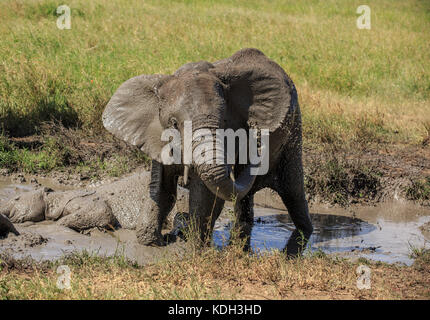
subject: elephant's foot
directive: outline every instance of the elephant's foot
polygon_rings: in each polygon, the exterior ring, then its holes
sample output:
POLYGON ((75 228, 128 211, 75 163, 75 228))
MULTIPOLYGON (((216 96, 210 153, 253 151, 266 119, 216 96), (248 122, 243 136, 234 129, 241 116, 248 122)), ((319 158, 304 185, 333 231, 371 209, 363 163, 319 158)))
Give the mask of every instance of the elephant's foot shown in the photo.
POLYGON ((245 252, 251 251, 251 236, 254 220, 254 212, 253 208, 254 204, 254 196, 250 193, 241 200, 236 202, 234 210, 236 219, 230 235, 230 245, 238 245, 242 247, 245 252))
POLYGON ((136 236, 139 244, 149 246, 164 246, 166 243, 161 233, 162 227, 165 220, 173 205, 173 198, 160 193, 157 198, 160 198, 156 201, 150 197, 145 203, 143 209, 137 219, 136 230, 136 236))
POLYGON ((247 252, 251 251, 251 236, 252 228, 253 228, 252 224, 245 222, 236 222, 233 226, 231 230, 230 238, 229 243, 230 246, 239 246, 244 250, 242 251, 247 252))
POLYGON ((297 172, 294 171, 295 175, 287 180, 292 182, 289 185, 291 189, 285 188, 281 188, 277 190, 283 202, 288 210, 290 216, 296 228, 290 237, 284 250, 289 258, 293 258, 301 255, 306 248, 310 237, 313 232, 312 222, 309 215, 308 205, 305 197, 303 183, 302 175, 298 175, 296 174, 302 170, 297 170, 297 172), (297 181, 300 183, 295 183, 297 181))
POLYGON ((191 217, 187 212, 179 212, 177 213, 172 213, 169 217, 172 221, 170 222, 171 226, 171 231, 163 235, 152 225, 144 226, 140 225, 136 232, 136 235, 140 244, 144 245, 157 246, 161 246, 176 242, 178 239, 187 240, 187 236, 192 233, 189 226, 193 223, 190 223, 191 217))
POLYGON ((313 232, 305 232, 307 233, 301 232, 296 229, 292 234, 285 248, 284 247, 284 252, 286 253, 288 258, 295 258, 301 256, 307 245, 311 234, 313 232))
POLYGON ((149 246, 162 246, 166 245, 166 242, 161 233, 156 226, 148 225, 144 226, 142 225, 138 225, 136 229, 136 235, 138 243, 142 245, 149 246))

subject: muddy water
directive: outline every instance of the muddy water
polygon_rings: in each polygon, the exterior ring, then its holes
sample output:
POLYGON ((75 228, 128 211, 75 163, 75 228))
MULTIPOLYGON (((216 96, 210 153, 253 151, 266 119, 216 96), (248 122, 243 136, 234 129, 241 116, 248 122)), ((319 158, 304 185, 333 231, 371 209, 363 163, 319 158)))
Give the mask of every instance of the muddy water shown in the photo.
POLYGON ((34 188, 34 187, 30 185, 24 185, 14 184, 9 180, 0 180, 0 201, 3 200, 8 199, 12 197, 16 194, 35 189, 34 188))
MULTIPOLYGON (((401 263, 409 265, 414 261, 410 258, 411 247, 430 247, 430 232, 423 231, 422 227, 430 224, 430 209, 399 203, 382 204, 377 207, 357 207, 345 210, 320 206, 311 208, 311 216, 314 226, 314 233, 311 238, 309 250, 322 250, 327 253, 355 259, 361 257, 391 263, 401 263)), ((51 222, 46 221, 41 223, 16 224, 16 226, 22 235, 18 237, 11 235, 6 239, 0 240, 0 252, 8 251, 17 258, 29 256, 37 260, 57 259, 68 253, 85 250, 102 255, 123 254, 130 259, 142 264, 183 252, 184 244, 180 242, 161 248, 144 247, 137 243, 134 231, 122 229, 112 232, 93 231, 90 235, 81 234, 51 222)), ((286 211, 274 209, 256 207, 255 212, 255 221, 250 244, 258 251, 277 249, 283 249, 294 227, 286 211)), ((34 185, 14 183, 0 180, 0 201, 10 198, 17 194, 34 189, 34 185)), ((227 213, 217 221, 214 236, 215 245, 222 246, 228 241, 230 224, 227 213)), ((64 189, 51 181, 38 181, 43 185, 57 190, 64 189)))
POLYGON ((130 260, 142 265, 164 258, 172 258, 175 256, 180 256, 184 250, 184 242, 178 242, 166 247, 161 248, 142 246, 138 244, 134 230, 121 229, 114 232, 103 232, 98 230, 94 230, 87 234, 83 234, 79 233, 50 221, 45 221, 40 223, 22 224, 23 225, 16 224, 16 228, 20 232, 20 236, 9 235, 7 239, 0 240, 0 252, 7 252, 17 259, 31 257, 37 261, 52 260, 56 260, 68 254, 85 251, 91 254, 95 254, 101 256, 125 256, 130 260))
MULTIPOLYGON (((38 185, 31 183, 18 183, 11 181, 13 180, 2 178, 4 179, 0 179, 0 201, 12 198, 14 196, 23 192, 27 192, 35 189, 38 185)), ((54 189, 54 190, 59 191, 71 190, 74 187, 70 186, 66 186, 59 184, 52 180, 47 178, 38 179, 38 183, 42 186, 54 189)))
MULTIPOLYGON (((16 236, 11 234, 5 239, 0 239, 0 253, 7 253, 18 259, 23 258, 31 258, 38 261, 51 260, 55 260, 74 252, 80 252, 84 251, 102 256, 109 256, 118 255, 127 257, 130 260, 142 265, 165 258, 171 259, 181 255, 185 249, 185 245, 181 240, 166 247, 158 248, 139 245, 136 238, 134 230, 120 229, 113 232, 109 231, 92 230, 85 234, 79 233, 73 230, 59 225, 52 221, 43 221, 38 223, 28 222, 20 224, 15 224, 16 229, 20 232, 20 236, 16 236)), ((2 201, 9 199, 18 194, 34 190, 39 186, 30 183, 18 184, 4 179, 0 181, 0 207, 2 201)), ((61 185, 49 179, 39 179, 39 182, 42 186, 51 188, 56 191, 71 190, 73 187, 61 185)))
MULTIPOLYGON (((419 206, 397 203, 381 204, 377 207, 358 207, 348 210, 337 209, 322 207, 311 207, 311 217, 314 227, 314 232, 310 240, 309 251, 322 250, 324 252, 354 259, 362 257, 373 260, 391 263, 412 264, 413 260, 410 256, 412 247, 425 247, 430 248, 430 240, 428 232, 423 232, 422 227, 430 222, 430 210, 419 206)), ((294 226, 286 211, 264 208, 256 208, 255 213, 254 226, 251 238, 251 246, 257 251, 265 251, 273 249, 284 249, 286 241, 294 230, 294 226)), ((214 237, 216 245, 222 246, 226 243, 229 236, 230 223, 228 219, 218 221, 214 237)))

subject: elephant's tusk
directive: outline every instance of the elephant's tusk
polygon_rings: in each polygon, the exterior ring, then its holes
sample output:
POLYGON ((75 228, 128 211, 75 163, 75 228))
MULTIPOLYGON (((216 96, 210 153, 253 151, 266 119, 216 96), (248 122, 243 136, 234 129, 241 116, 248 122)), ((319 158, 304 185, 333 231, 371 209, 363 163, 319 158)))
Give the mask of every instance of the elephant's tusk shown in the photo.
POLYGON ((185 187, 188 183, 189 167, 188 165, 185 165, 184 168, 184 175, 183 180, 185 187))
POLYGON ((234 170, 234 166, 232 166, 232 170, 230 172, 230 177, 233 182, 235 182, 234 170))

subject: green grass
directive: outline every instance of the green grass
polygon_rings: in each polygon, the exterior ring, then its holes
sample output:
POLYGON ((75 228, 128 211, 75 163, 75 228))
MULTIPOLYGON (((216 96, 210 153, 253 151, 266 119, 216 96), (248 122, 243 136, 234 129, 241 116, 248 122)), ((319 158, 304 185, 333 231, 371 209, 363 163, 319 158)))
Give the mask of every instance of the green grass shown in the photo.
POLYGON ((49 171, 63 165, 68 155, 68 151, 67 147, 61 147, 56 140, 51 138, 46 140, 42 150, 35 152, 33 150, 17 148, 14 144, 9 143, 5 137, 0 135, 0 168, 7 168, 12 171, 18 170, 29 173, 35 173, 43 171, 49 171))
MULTIPOLYGON (((125 173, 130 172, 130 159, 126 156, 117 156, 115 155, 111 158, 102 160, 98 159, 82 162, 78 163, 76 167, 76 172, 84 176, 88 176, 90 178, 99 178, 102 173, 110 177, 119 177, 125 173)), ((143 159, 137 155, 136 158, 138 159, 143 159)))
POLYGON ((0 121, 6 135, 18 136, 38 132, 41 122, 55 117, 68 126, 77 126, 89 130, 102 130, 100 115, 105 105, 115 90, 123 81, 138 74, 171 73, 186 62, 202 60, 213 61, 227 57, 243 47, 257 47, 283 67, 296 83, 304 116, 305 141, 316 142, 338 140, 419 143, 425 133, 425 124, 430 118, 430 2, 417 0, 402 1, 380 0, 371 3, 372 30, 360 30, 356 28, 356 9, 361 3, 351 0, 333 1, 267 1, 253 0, 229 1, 180 1, 154 0, 142 1, 72 0, 66 3, 72 8, 72 30, 59 30, 56 26, 56 9, 60 2, 50 0, 40 1, 4 0, 0 5, 0 121))
POLYGON ((21 172, 33 174, 40 173, 46 173, 54 170, 67 171, 89 179, 97 179, 105 176, 118 177, 128 172, 139 165, 149 166, 150 159, 136 148, 129 148, 126 144, 105 136, 90 136, 82 131, 68 130, 61 126, 51 124, 45 125, 44 132, 34 140, 30 137, 29 141, 19 141, 13 142, 5 136, 0 134, 0 168, 5 168, 10 172, 21 172))
POLYGON ((424 245, 423 247, 416 246, 410 243, 408 243, 410 254, 409 253, 410 258, 414 259, 423 258, 421 259, 425 261, 423 262, 430 262, 430 253, 429 249, 426 249, 424 245))

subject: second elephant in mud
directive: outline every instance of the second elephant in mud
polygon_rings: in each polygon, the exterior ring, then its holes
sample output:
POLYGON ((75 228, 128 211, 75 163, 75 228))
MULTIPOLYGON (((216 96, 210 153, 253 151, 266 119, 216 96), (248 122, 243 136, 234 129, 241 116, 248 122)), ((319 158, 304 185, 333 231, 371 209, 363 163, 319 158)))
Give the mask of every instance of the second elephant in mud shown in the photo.
POLYGON ((203 242, 212 234, 215 221, 220 214, 225 202, 235 197, 236 227, 249 248, 250 235, 253 223, 253 197, 258 190, 267 187, 276 191, 282 199, 296 227, 286 246, 288 255, 297 255, 306 243, 313 230, 305 197, 302 164, 302 138, 301 117, 295 85, 281 67, 257 49, 242 49, 229 58, 212 63, 204 61, 186 64, 171 75, 143 75, 132 78, 121 85, 109 102, 103 114, 103 125, 116 136, 138 147, 152 158, 150 198, 140 216, 137 227, 137 235, 140 243, 162 245, 161 225, 176 201, 176 188, 178 177, 183 175, 186 183, 189 179, 189 212, 195 215, 203 242), (192 150, 205 149, 203 139, 194 138, 197 130, 206 129, 214 135, 213 155, 217 155, 216 150, 221 149, 221 142, 216 136, 216 129, 245 129, 250 140, 250 129, 267 129, 269 133, 269 159, 268 172, 263 175, 253 175, 250 161, 244 164, 221 164, 216 160, 188 165, 178 164, 169 165, 162 162, 161 155, 165 143, 160 139, 165 128, 179 131, 184 142, 184 126, 186 121, 193 121, 192 150))
MULTIPOLYGON (((18 234, 12 223, 36 222, 51 220, 77 231, 83 231, 94 228, 104 228, 111 229, 119 227, 130 229, 136 228, 138 218, 141 212, 146 210, 149 192, 150 172, 142 171, 124 177, 117 181, 106 183, 98 187, 84 190, 54 191, 48 188, 41 188, 37 190, 26 192, 16 196, 5 203, 0 204, 0 236, 7 236, 7 232, 18 234)), ((176 212, 186 212, 188 208, 188 193, 185 189, 179 188, 179 198, 169 220, 167 227, 171 227, 176 212)))

